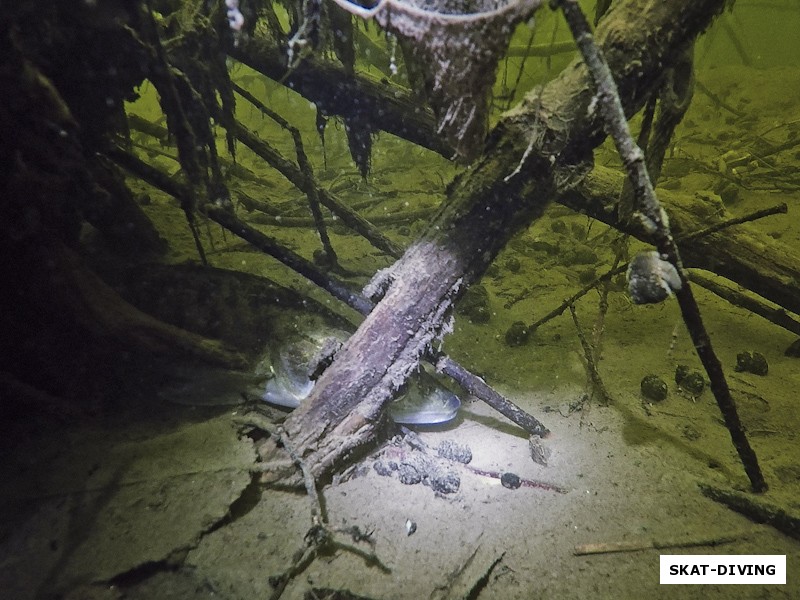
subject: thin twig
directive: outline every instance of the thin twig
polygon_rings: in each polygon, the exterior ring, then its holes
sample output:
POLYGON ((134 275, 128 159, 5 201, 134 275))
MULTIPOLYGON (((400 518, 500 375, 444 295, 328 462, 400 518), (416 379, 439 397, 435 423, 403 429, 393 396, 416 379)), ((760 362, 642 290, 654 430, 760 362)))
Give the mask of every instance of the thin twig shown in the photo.
POLYGON ((588 342, 584 334, 575 310, 574 305, 569 305, 569 309, 582 347, 587 364, 587 368, 594 390, 600 397, 600 403, 605 404, 610 404, 610 397, 603 383, 595 362, 591 345, 588 342))
MULTIPOLYGON (((331 193, 321 187, 316 189, 319 201, 339 217, 343 223, 364 237, 377 248, 396 258, 402 254, 402 249, 396 244, 390 240, 369 222, 339 200, 331 193)), ((287 160, 274 148, 264 140, 238 122, 234 126, 234 134, 237 140, 244 144, 278 171, 298 188, 305 191, 309 185, 305 174, 292 162, 287 160)))
POLYGON ((740 118, 744 117, 746 113, 739 111, 723 100, 700 81, 696 80, 695 84, 700 92, 707 96, 712 102, 721 108, 730 112, 740 118))
MULTIPOLYGON (((277 241, 240 220, 231 212, 222 207, 210 203, 202 207, 207 216, 239 237, 247 241, 260 250, 270 255, 363 314, 371 310, 372 305, 339 280, 334 278, 323 272, 314 264, 291 250, 281 245, 277 241)), ((143 161, 133 154, 119 147, 107 148, 106 154, 113 161, 150 184, 181 200, 187 195, 192 193, 192 189, 173 180, 165 173, 143 161)))
POLYGON ((715 547, 724 544, 732 543, 744 539, 744 535, 731 535, 704 539, 660 541, 656 540, 638 540, 581 544, 574 547, 573 554, 577 556, 612 553, 641 551, 655 549, 688 548, 703 546, 715 547))
POLYGON ((266 106, 248 91, 232 82, 232 89, 252 104, 261 112, 269 117, 290 133, 294 143, 298 166, 305 176, 306 180, 302 190, 306 193, 313 219, 329 262, 330 266, 335 267, 339 261, 330 241, 321 209, 318 190, 320 187, 315 178, 311 164, 307 157, 299 130, 280 115, 266 106))
POLYGON ((662 257, 674 265, 680 277, 681 287, 675 291, 685 324, 690 333, 697 353, 710 379, 710 386, 720 409, 731 437, 754 492, 764 492, 767 487, 755 453, 750 445, 743 428, 721 364, 714 351, 681 260, 677 245, 673 239, 666 214, 657 199, 646 167, 644 155, 632 138, 618 93, 608 65, 594 41, 587 20, 576 0, 551 0, 551 6, 561 8, 596 87, 599 109, 633 185, 639 205, 639 214, 645 229, 651 233, 655 245, 662 257))
POLYGON ((700 230, 695 231, 678 238, 678 242, 681 243, 709 235, 731 226, 753 221, 761 218, 778 214, 785 214, 789 211, 786 203, 781 203, 765 209, 758 210, 742 216, 729 219, 700 230))

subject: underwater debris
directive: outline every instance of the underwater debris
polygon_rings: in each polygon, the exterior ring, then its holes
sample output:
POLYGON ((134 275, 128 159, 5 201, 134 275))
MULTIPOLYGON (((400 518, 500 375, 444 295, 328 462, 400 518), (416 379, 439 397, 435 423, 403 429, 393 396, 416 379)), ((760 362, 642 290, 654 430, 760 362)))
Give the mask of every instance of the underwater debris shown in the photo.
POLYGON ((642 395, 646 400, 653 402, 660 402, 666 399, 668 392, 668 388, 666 383, 661 378, 656 375, 651 374, 644 377, 641 382, 640 387, 642 395))
MULTIPOLYGON (((271 404, 288 408, 295 408, 312 393, 317 379, 333 359, 334 355, 350 335, 345 331, 325 326, 312 320, 309 325, 297 330, 295 336, 277 348, 273 348, 270 367, 271 377, 267 380, 262 399, 271 404)), ((422 367, 417 374, 410 378, 402 396, 389 405, 389 414, 396 423, 419 425, 427 425, 445 423, 456 417, 461 404, 459 398, 448 389, 440 385, 432 375, 422 367)))
POLYGON ((671 296, 673 292, 680 290, 681 284, 679 274, 673 265, 660 257, 659 253, 654 250, 637 254, 631 261, 627 273, 628 286, 630 297, 635 304, 648 304, 659 303, 671 296))
POLYGON ((412 535, 416 532, 417 528, 417 526, 416 522, 412 521, 411 519, 407 519, 405 525, 407 536, 411 536, 412 535))
POLYGON ((768 364, 766 359, 761 353, 748 351, 737 354, 737 363, 734 369, 737 372, 746 372, 762 376, 766 376, 768 373, 768 364))
POLYGON ((696 370, 690 370, 686 365, 680 365, 676 368, 675 375, 675 381, 677 385, 694 396, 698 396, 704 391, 705 385, 705 380, 702 374, 696 370))

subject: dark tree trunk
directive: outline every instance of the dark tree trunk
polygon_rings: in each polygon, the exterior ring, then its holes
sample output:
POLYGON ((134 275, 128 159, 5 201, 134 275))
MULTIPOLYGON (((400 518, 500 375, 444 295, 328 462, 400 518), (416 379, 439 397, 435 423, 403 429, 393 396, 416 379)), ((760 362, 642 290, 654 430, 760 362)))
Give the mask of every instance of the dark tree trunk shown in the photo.
MULTIPOLYGON (((519 106, 506 114, 491 136, 485 155, 451 186, 448 202, 427 231, 390 270, 385 295, 321 377, 311 397, 284 424, 292 445, 315 476, 324 476, 364 444, 373 440, 387 403, 435 339, 446 332, 447 314, 454 299, 481 274, 514 233, 533 222, 553 195, 575 181, 589 152, 604 138, 596 114, 589 110, 594 91, 582 63, 575 62, 539 92, 532 92, 519 106)), ((684 50, 724 5, 724 0, 676 0, 667 4, 660 0, 630 0, 618 4, 608 13, 597 33, 619 86, 621 97, 629 114, 637 110, 659 78, 662 69, 684 50)))

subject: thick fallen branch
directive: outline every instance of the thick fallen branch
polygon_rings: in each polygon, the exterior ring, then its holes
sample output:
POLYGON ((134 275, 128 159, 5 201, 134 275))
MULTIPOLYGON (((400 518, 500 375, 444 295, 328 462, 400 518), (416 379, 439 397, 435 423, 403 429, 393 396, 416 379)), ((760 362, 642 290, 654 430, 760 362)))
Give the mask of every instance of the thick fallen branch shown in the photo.
MULTIPOLYGON (((685 267, 704 269, 718 274, 795 313, 800 313, 800 255, 792 249, 744 224, 708 235, 693 235, 709 227, 724 224, 727 220, 724 206, 718 200, 659 189, 659 196, 669 217, 669 221, 681 252, 685 267)), ((562 194, 557 201, 576 211, 587 215, 646 242, 651 239, 639 222, 621 223, 615 213, 615 208, 623 180, 619 173, 596 165, 591 173, 575 188, 562 194)))
MULTIPOLYGON (((367 76, 356 75, 348 76, 340 66, 313 57, 299 64, 297 77, 287 76, 287 84, 313 102, 325 103, 327 94, 334 90, 337 95, 332 101, 331 114, 349 114, 353 109, 352 98, 344 98, 348 93, 359 93, 359 102, 375 108, 370 124, 375 130, 384 129, 419 145, 451 158, 455 152, 435 134, 435 121, 431 113, 419 110, 403 89, 388 83, 377 85, 367 76), (337 87, 339 81, 345 82, 343 88, 337 87), (397 97, 403 101, 393 103, 397 97)), ((731 237, 716 236, 697 243, 679 243, 686 266, 701 268, 717 273, 794 312, 800 313, 800 262, 789 249, 764 236, 744 229, 731 237), (764 246, 772 251, 765 254, 764 246)), ((615 208, 623 178, 620 174, 603 167, 596 166, 584 183, 558 197, 556 201, 642 239, 648 239, 642 229, 622 223, 616 217, 615 208)), ((701 229, 705 223, 721 220, 718 212, 723 206, 710 206, 707 200, 659 190, 660 198, 670 217, 670 221, 676 236, 701 229)), ((280 51, 264 40, 253 39, 243 46, 229 50, 232 56, 277 81, 287 73, 280 51)))
MULTIPOLYGON (((282 262, 361 314, 367 315, 374 306, 372 302, 351 290, 340 281, 324 273, 309 261, 277 243, 276 241, 238 219, 230 211, 215 205, 207 205, 204 210, 211 219, 261 250, 282 262)), ((449 357, 440 352, 430 358, 439 370, 450 377, 469 393, 477 397, 521 427, 531 435, 545 436, 550 432, 541 422, 492 389, 481 379, 449 357)), ((150 184, 180 199, 191 193, 189 189, 127 151, 119 148, 108 148, 107 155, 120 165, 150 184)))
MULTIPOLYGON (((446 333, 447 314, 461 291, 482 273, 515 232, 538 217, 555 191, 576 180, 589 151, 603 140, 602 126, 595 112, 587 110, 594 100, 589 77, 580 62, 567 67, 557 79, 530 94, 519 106, 506 114, 490 137, 486 154, 450 186, 448 201, 421 239, 413 244, 385 277, 385 295, 319 379, 311 396, 285 422, 285 432, 316 477, 330 472, 375 436, 384 415, 383 409, 436 340, 446 333)), ((628 113, 636 112, 666 63, 678 56, 723 6, 723 0, 676 0, 668 4, 657 0, 617 2, 604 19, 597 35, 604 43, 628 113)))
MULTIPOLYGON (((368 76, 355 75, 349 76, 336 64, 312 57, 299 64, 296 77, 292 74, 285 79, 288 85, 311 101, 323 104, 328 101, 332 102, 331 114, 347 114, 353 110, 352 99, 347 94, 358 93, 359 102, 375 108, 370 124, 375 130, 384 129, 419 145, 451 158, 454 153, 435 133, 435 121, 431 113, 419 109, 403 89, 388 82, 378 85, 368 76), (337 94, 331 101, 325 99, 332 90, 337 94), (342 80, 344 88, 337 87, 342 80)), ((715 236, 696 243, 679 242, 685 265, 715 272, 796 313, 800 313, 800 261, 790 249, 750 230, 743 229, 733 235, 715 236)), ((623 178, 618 172, 596 165, 583 184, 555 198, 558 202, 644 240, 648 239, 642 229, 620 222, 616 217, 615 208, 623 178)), ((670 222, 676 236, 701 229, 707 223, 723 220, 718 212, 725 209, 720 205, 710 205, 707 200, 659 189, 660 198, 670 217, 670 222)), ((287 72, 280 51, 264 40, 253 39, 241 47, 228 49, 231 55, 278 82, 287 72)), ((643 78, 652 76, 642 72, 643 78)), ((660 77, 660 71, 651 77, 660 77)))
POLYGON ((306 58, 293 69, 288 68, 284 54, 270 42, 256 37, 243 37, 235 47, 232 43, 227 50, 232 57, 275 81, 281 82, 313 102, 325 115, 336 115, 347 118, 374 116, 376 128, 398 136, 449 157, 453 156, 455 152, 436 132, 436 122, 432 111, 420 108, 418 99, 412 92, 365 74, 353 75, 334 63, 314 57, 306 58))

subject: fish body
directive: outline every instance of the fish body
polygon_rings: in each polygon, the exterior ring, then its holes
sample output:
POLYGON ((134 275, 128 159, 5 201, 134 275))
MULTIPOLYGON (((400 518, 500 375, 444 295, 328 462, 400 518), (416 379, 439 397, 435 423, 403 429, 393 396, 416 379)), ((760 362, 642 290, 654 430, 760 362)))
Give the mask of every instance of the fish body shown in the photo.
MULTIPOLYGON (((271 404, 294 409, 312 393, 315 383, 314 374, 319 371, 320 362, 331 358, 325 349, 343 343, 349 337, 348 333, 340 330, 319 328, 313 331, 297 331, 297 337, 290 343, 284 344, 273 357, 270 376, 266 383, 262 399, 271 404)), ((389 413, 393 420, 399 424, 430 425, 448 422, 456 416, 461 405, 459 397, 437 382, 435 377, 423 368, 410 378, 403 394, 389 406, 389 413)))

